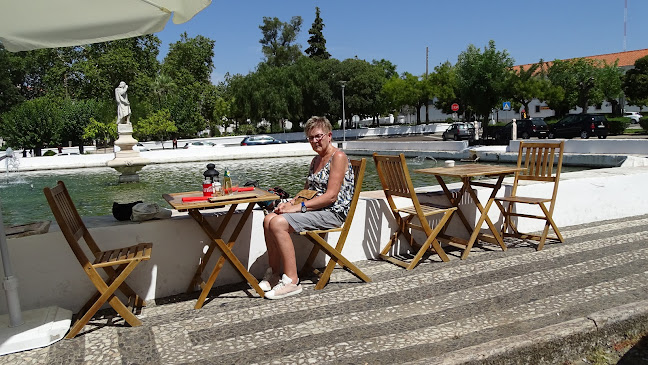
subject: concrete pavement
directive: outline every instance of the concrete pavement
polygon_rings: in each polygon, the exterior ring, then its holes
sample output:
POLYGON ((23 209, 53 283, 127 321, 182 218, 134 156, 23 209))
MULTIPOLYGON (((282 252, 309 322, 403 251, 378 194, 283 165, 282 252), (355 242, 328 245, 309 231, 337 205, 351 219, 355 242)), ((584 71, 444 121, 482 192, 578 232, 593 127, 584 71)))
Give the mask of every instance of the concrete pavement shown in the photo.
POLYGON ((197 293, 158 299, 139 314, 144 326, 134 328, 124 327, 124 321, 108 311, 97 317, 74 339, 61 341, 49 347, 0 357, 0 364, 57 364, 61 363, 110 364, 237 364, 248 363, 271 364, 333 363, 372 364, 410 363, 415 364, 512 363, 526 364, 557 363, 573 358, 586 349, 611 337, 648 329, 648 215, 563 228, 566 244, 552 243, 537 253, 530 242, 507 240, 507 252, 488 245, 475 249, 465 261, 458 260, 459 252, 451 252, 451 262, 443 263, 433 256, 411 271, 380 261, 365 261, 358 264, 374 281, 365 284, 345 271, 337 269, 328 286, 321 291, 314 291, 312 280, 304 279, 304 293, 279 301, 261 300, 243 284, 216 288, 202 310, 193 310, 197 293))

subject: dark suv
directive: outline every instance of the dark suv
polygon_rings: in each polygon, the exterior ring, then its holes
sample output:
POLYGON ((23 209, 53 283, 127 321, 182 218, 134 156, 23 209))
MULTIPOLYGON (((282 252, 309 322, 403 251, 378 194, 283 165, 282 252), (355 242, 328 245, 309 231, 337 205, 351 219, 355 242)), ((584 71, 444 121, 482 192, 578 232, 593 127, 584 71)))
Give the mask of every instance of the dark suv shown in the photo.
MULTIPOLYGON (((541 139, 547 138, 549 131, 548 125, 542 119, 524 119, 516 121, 517 127, 517 137, 523 139, 528 139, 532 137, 537 137, 541 139)), ((497 130, 494 136, 496 140, 512 140, 512 122, 510 122, 497 130)))
POLYGON ((458 141, 464 139, 472 140, 475 136, 475 129, 472 123, 453 123, 447 130, 443 132, 442 137, 444 141, 451 139, 458 141))
POLYGON ((597 114, 572 114, 565 117, 550 127, 549 138, 555 138, 559 137, 570 138, 579 136, 584 139, 591 137, 596 136, 600 139, 606 138, 608 134, 609 124, 605 116, 597 114))

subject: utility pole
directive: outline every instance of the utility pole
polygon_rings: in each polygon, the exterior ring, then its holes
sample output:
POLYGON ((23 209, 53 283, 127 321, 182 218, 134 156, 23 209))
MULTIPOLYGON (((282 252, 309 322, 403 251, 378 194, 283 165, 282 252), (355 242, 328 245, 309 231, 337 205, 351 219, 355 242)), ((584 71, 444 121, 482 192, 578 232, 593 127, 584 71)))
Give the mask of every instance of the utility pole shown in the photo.
POLYGON ((348 81, 340 81, 340 82, 342 89, 342 116, 343 136, 343 142, 345 143, 346 142, 345 123, 346 125, 345 114, 345 85, 348 81))
MULTIPOLYGON (((426 67, 425 78, 424 82, 427 82, 428 76, 428 62, 429 56, 428 58, 429 52, 429 47, 426 46, 426 67)), ((426 102, 425 107, 426 116, 425 119, 426 123, 429 123, 429 98, 426 102)))

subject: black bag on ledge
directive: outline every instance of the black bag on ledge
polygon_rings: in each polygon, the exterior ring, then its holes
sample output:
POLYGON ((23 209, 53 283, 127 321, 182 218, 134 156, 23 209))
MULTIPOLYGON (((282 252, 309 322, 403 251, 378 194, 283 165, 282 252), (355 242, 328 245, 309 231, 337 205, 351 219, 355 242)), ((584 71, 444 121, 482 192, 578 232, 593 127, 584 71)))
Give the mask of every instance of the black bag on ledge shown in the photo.
POLYGON ((127 221, 131 219, 132 211, 133 207, 137 204, 142 203, 142 201, 137 201, 130 203, 121 203, 113 202, 112 213, 115 219, 122 221, 127 221))

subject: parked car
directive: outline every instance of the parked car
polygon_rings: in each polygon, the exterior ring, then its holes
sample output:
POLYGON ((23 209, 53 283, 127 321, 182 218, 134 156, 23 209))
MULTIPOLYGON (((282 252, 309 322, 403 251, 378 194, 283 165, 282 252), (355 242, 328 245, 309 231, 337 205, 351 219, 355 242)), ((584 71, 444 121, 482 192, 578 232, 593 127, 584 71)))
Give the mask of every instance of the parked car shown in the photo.
POLYGON ((258 145, 277 144, 287 143, 286 141, 275 139, 274 137, 266 135, 258 135, 254 136, 249 136, 244 138, 240 144, 242 146, 258 145))
POLYGON ((551 126, 548 138, 555 138, 559 137, 570 138, 580 136, 583 140, 596 135, 599 139, 603 139, 607 137, 609 129, 609 123, 604 115, 594 114, 570 114, 551 126))
POLYGON ((472 140, 475 136, 475 129, 472 123, 453 123, 447 130, 443 132, 442 137, 444 141, 446 141, 451 139, 457 141, 464 139, 472 140))
MULTIPOLYGON (((534 118, 530 119, 524 119, 516 121, 517 125, 517 137, 520 139, 528 139, 532 137, 536 137, 542 139, 547 138, 549 131, 548 125, 541 119, 534 118)), ((512 139, 512 122, 510 122, 495 132, 495 140, 503 140, 507 141, 512 139)))
POLYGON ((626 112, 625 111, 624 116, 630 118, 632 121, 632 123, 638 123, 642 116, 639 112, 626 112))

